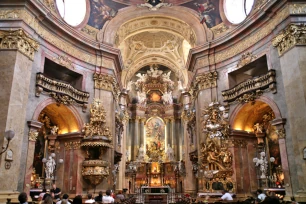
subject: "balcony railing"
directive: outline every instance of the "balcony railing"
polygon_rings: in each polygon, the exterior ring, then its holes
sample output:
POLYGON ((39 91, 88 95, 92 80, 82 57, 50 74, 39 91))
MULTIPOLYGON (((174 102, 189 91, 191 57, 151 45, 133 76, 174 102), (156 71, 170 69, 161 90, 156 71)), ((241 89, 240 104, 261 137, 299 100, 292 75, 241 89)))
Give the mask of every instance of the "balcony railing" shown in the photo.
POLYGON ((275 70, 269 70, 267 74, 257 77, 253 78, 241 83, 230 89, 221 92, 224 99, 224 101, 230 104, 232 103, 245 101, 244 102, 252 101, 253 100, 260 95, 265 91, 271 91, 276 94, 276 80, 275 76, 276 76, 275 70))
POLYGON ((83 105, 83 107, 87 106, 89 97, 90 96, 88 92, 86 92, 79 90, 75 88, 70 84, 54 79, 49 78, 42 73, 37 73, 36 78, 36 96, 38 97, 42 92, 46 92, 52 97, 59 103, 67 105, 71 105, 76 103, 79 104, 83 105))

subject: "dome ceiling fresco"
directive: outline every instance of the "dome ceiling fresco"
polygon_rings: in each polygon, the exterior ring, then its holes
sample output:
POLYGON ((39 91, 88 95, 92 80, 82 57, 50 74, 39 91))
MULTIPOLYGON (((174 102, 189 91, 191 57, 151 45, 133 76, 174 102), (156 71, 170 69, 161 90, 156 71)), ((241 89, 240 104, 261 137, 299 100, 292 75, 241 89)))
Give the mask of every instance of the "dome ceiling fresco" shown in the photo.
MULTIPOLYGON (((89 20, 87 24, 98 29, 102 29, 105 23, 115 17, 119 10, 126 7, 131 6, 138 6, 144 4, 151 6, 157 6, 161 3, 170 4, 174 6, 181 6, 189 8, 193 10, 198 13, 199 17, 199 22, 206 24, 207 28, 211 28, 221 23, 222 21, 220 16, 219 1, 220 0, 169 0, 165 1, 161 0, 90 0, 90 15, 89 20)), ((151 12, 154 14, 154 11, 151 12)))

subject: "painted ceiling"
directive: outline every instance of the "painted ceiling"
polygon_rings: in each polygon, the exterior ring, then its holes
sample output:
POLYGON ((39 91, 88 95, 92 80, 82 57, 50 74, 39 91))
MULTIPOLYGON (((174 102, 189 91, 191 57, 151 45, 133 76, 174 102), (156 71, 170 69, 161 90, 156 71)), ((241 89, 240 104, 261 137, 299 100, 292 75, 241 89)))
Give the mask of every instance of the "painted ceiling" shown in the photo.
MULTIPOLYGON (((144 0, 90 0, 90 17, 88 22, 88 26, 89 25, 98 29, 102 29, 105 23, 115 17, 119 10, 126 7, 130 6, 134 6, 142 4, 147 2, 144 0)), ((199 16, 199 21, 204 24, 209 28, 211 28, 217 25, 222 22, 221 20, 219 8, 219 0, 166 0, 168 1, 161 1, 165 3, 170 3, 174 6, 181 6, 186 7, 198 12, 199 16)), ((154 6, 162 2, 159 0, 148 0, 148 4, 149 3, 154 6)))

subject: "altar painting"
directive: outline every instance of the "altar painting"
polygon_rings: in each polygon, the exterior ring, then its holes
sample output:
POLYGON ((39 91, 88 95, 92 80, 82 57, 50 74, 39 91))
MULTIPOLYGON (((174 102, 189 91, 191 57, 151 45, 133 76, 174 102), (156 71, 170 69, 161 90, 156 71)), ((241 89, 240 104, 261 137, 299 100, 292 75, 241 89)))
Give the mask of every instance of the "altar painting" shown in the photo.
POLYGON ((148 156, 150 160, 157 161, 163 158, 165 147, 165 127, 164 123, 162 119, 157 117, 153 117, 148 120, 146 126, 146 155, 148 156))

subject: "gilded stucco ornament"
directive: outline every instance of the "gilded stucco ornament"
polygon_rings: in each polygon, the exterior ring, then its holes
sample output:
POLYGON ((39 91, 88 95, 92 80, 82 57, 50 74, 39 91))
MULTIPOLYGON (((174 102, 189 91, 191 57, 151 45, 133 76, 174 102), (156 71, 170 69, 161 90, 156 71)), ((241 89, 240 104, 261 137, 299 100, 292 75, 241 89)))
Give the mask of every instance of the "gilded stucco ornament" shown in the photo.
POLYGON ((103 136, 107 138, 109 139, 107 140, 112 140, 112 135, 110 130, 108 126, 107 128, 106 121, 106 112, 103 106, 102 105, 102 101, 101 101, 98 99, 94 99, 93 103, 91 104, 90 111, 90 121, 89 123, 85 123, 83 128, 82 131, 84 134, 84 138, 87 139, 91 139, 95 136, 103 136))
POLYGON ((81 142, 79 141, 71 141, 69 142, 65 142, 64 144, 65 150, 76 150, 80 148, 80 146, 81 142))
POLYGON ((306 4, 290 4, 289 8, 290 10, 290 14, 306 14, 306 4))
POLYGON ((242 67, 250 63, 256 59, 257 57, 257 56, 252 54, 251 52, 249 52, 242 54, 242 55, 237 64, 236 67, 242 67))
POLYGON ((19 17, 20 11, 18 10, 0 10, 0 19, 15 19, 19 17))
POLYGON ((87 25, 80 30, 85 33, 95 39, 96 39, 97 35, 97 34, 99 31, 99 30, 91 26, 87 25))
POLYGON ((118 101, 118 100, 120 93, 120 89, 118 84, 115 78, 116 77, 110 76, 112 75, 102 74, 94 73, 93 77, 94 81, 94 88, 97 89, 111 91, 113 94, 115 100, 118 101))
POLYGON ((229 177, 233 174, 232 165, 233 157, 232 152, 228 150, 229 144, 229 139, 228 141, 229 132, 228 113, 228 109, 217 102, 211 102, 209 106, 202 111, 202 115, 203 119, 201 126, 202 126, 202 131, 204 134, 204 142, 201 143, 200 154, 201 161, 200 162, 200 169, 205 173, 209 172, 214 172, 211 179, 217 179, 215 178, 223 179, 229 177))
POLYGON ((31 60, 33 61, 35 52, 38 50, 39 44, 39 43, 31 38, 25 33, 23 29, 19 29, 14 31, 0 30, 0 49, 16 49, 22 53, 26 56, 31 60))
POLYGON ((30 130, 28 134, 29 140, 30 141, 36 142, 38 136, 38 132, 34 130, 30 130))
POLYGON ((275 37, 274 37, 272 41, 272 45, 278 49, 278 52, 280 56, 284 54, 285 52, 289 50, 293 47, 297 45, 306 45, 306 26, 303 24, 291 24, 288 26, 275 37))
POLYGON ((62 55, 63 56, 59 55, 58 57, 55 57, 51 59, 58 64, 63 66, 69 69, 74 69, 74 66, 71 60, 71 59, 66 56, 62 55))
POLYGON ((219 24, 211 28, 211 29, 215 36, 219 35, 225 32, 230 28, 223 23, 225 22, 223 22, 219 24))
POLYGON ((190 93, 193 98, 196 98, 199 91, 206 89, 212 88, 217 86, 217 84, 218 72, 216 71, 212 72, 210 72, 202 74, 197 75, 193 81, 191 85, 189 93, 190 93))
POLYGON ((285 139, 286 137, 286 132, 284 128, 280 128, 282 129, 276 130, 277 136, 278 134, 279 139, 285 139))
POLYGON ((109 171, 110 163, 107 161, 103 161, 102 158, 105 158, 106 149, 113 148, 112 142, 113 138, 110 129, 106 125, 106 111, 105 111, 101 101, 95 98, 91 105, 90 110, 90 123, 85 123, 81 133, 85 134, 80 146, 85 150, 86 155, 82 165, 82 176, 87 180, 93 185, 95 186, 101 183, 103 179, 109 176, 109 171))

